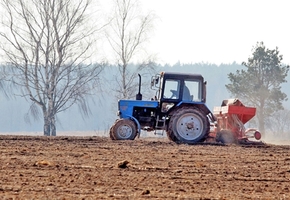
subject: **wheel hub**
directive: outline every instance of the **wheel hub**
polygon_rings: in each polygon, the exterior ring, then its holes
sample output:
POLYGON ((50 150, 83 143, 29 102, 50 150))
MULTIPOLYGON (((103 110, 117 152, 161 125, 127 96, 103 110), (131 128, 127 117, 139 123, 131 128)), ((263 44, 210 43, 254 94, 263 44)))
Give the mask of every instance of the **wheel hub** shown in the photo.
POLYGON ((188 113, 179 118, 179 119, 177 123, 177 127, 176 128, 181 137, 182 137, 187 140, 193 140, 197 138, 202 134, 203 126, 203 125, 199 118, 192 114, 188 113))
POLYGON ((187 124, 186 122, 187 129, 193 129, 194 127, 194 122, 188 122, 187 124))
POLYGON ((122 126, 121 126, 118 128, 118 132, 119 136, 125 138, 129 137, 132 133, 132 130, 130 126, 124 125, 122 126))

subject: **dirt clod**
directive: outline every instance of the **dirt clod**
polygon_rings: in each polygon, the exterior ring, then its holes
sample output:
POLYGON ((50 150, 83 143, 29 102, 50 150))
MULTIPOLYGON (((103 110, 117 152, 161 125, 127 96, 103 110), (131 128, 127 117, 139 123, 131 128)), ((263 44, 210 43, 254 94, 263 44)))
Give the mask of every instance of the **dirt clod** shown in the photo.
POLYGON ((142 192, 142 195, 145 195, 150 194, 150 190, 146 190, 142 192))
POLYGON ((118 168, 127 168, 127 164, 129 164, 129 161, 125 160, 118 163, 118 168))

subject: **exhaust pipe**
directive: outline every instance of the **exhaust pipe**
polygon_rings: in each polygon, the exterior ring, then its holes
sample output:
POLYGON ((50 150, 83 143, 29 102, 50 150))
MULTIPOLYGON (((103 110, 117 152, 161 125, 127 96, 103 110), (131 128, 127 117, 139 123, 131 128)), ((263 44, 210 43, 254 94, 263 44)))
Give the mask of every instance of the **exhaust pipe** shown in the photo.
POLYGON ((136 94, 136 100, 142 100, 141 87, 141 76, 142 75, 138 74, 139 78, 139 87, 138 94, 136 94))

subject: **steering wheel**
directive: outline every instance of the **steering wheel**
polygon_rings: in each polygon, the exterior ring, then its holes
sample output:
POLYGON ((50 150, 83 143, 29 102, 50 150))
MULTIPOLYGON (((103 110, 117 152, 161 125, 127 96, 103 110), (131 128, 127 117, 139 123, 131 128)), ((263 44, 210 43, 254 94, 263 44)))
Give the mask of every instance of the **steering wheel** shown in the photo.
POLYGON ((171 93, 172 91, 172 96, 169 98, 172 99, 174 97, 178 98, 176 97, 178 97, 178 93, 177 90, 170 90, 171 93))

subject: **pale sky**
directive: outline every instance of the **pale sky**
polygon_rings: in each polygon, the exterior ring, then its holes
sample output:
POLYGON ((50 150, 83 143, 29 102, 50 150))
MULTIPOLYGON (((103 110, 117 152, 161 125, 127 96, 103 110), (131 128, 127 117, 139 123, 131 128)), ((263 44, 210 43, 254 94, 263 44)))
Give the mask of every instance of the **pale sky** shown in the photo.
MULTIPOLYGON (((163 64, 167 63, 174 64, 179 61, 182 63, 192 63, 205 62, 218 64, 223 63, 231 63, 235 61, 239 63, 246 61, 252 54, 252 48, 258 42, 263 41, 266 47, 270 49, 278 47, 280 52, 283 56, 283 63, 290 64, 290 0, 140 0, 143 11, 153 11, 157 17, 155 26, 155 30, 150 39, 150 43, 147 47, 148 54, 155 54, 157 59, 156 62, 163 64)), ((105 4, 110 4, 111 1, 105 0, 98 0, 105 4)))
POLYGON ((283 63, 290 64, 290 1, 286 0, 186 0, 141 0, 144 9, 152 10, 159 18, 156 24, 154 35, 151 38, 151 43, 147 51, 156 53, 160 63, 168 63, 173 64, 177 62, 186 63, 206 62, 218 64, 223 63, 231 63, 235 61, 239 63, 246 61, 252 54, 252 47, 258 42, 263 41, 266 47, 270 49, 278 48, 283 57, 283 63))

